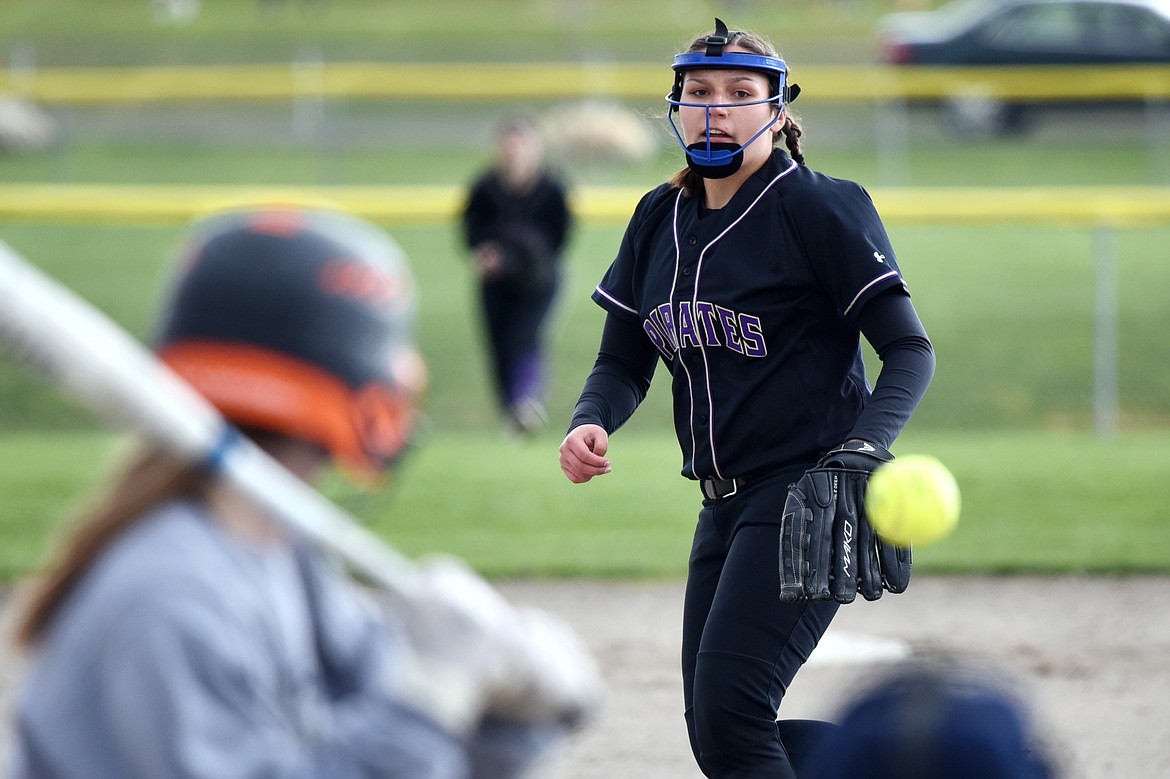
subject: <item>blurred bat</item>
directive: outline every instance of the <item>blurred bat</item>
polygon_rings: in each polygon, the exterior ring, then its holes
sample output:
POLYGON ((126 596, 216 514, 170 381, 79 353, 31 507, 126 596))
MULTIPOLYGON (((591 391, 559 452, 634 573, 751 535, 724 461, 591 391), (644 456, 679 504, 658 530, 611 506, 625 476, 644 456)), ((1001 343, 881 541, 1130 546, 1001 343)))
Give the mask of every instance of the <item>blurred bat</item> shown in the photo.
MULTIPOLYGON (((340 556, 356 575, 398 598, 408 615, 436 619, 435 582, 420 565, 409 560, 360 525, 357 520, 300 479, 232 427, 213 406, 115 322, 0 242, 0 340, 16 357, 40 371, 104 419, 145 436, 187 461, 200 465, 300 535, 340 556)), ((567 625, 529 609, 515 610, 486 582, 467 567, 448 560, 444 608, 465 616, 445 624, 481 625, 493 649, 471 646, 464 651, 492 651, 510 665, 511 675, 494 693, 497 713, 534 721, 555 719, 573 728, 583 725, 600 706, 602 685, 599 669, 567 625)))
MULTIPOLYGON (((408 613, 425 614, 435 608, 433 585, 422 567, 400 554, 234 429, 215 408, 145 347, 99 310, 39 270, 0 241, 0 340, 16 357, 41 372, 103 418, 120 427, 136 431, 189 462, 199 464, 300 535, 340 556, 356 575, 398 598, 408 613)), ((465 623, 485 625, 497 653, 507 658, 515 672, 506 687, 498 690, 513 717, 546 720, 551 717, 573 727, 583 724, 600 705, 601 679, 594 662, 567 626, 529 610, 514 610, 483 580, 463 565, 445 579, 452 591, 445 607, 466 615, 465 623), (485 612, 494 604, 496 620, 492 621, 485 612)))

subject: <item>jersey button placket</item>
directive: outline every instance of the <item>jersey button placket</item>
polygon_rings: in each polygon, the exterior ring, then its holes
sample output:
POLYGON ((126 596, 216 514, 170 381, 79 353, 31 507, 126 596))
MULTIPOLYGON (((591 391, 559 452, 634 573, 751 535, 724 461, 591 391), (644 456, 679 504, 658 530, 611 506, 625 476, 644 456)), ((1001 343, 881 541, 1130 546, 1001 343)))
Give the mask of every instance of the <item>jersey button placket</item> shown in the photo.
MULTIPOLYGON (((709 465, 705 468, 701 461, 711 458, 710 465, 713 465, 714 453, 710 451, 710 399, 706 392, 707 382, 705 375, 707 369, 703 346, 700 344, 686 355, 686 359, 691 377, 690 391, 694 411, 691 420, 692 433, 696 446, 696 465, 703 471, 709 470, 709 465)), ((688 305, 699 296, 699 287, 698 267, 702 254, 700 250, 694 254, 687 252, 683 265, 680 270, 680 275, 688 280, 686 286, 680 285, 679 296, 685 299, 688 305)), ((686 243, 693 248, 699 244, 696 234, 688 234, 685 239, 686 243)))

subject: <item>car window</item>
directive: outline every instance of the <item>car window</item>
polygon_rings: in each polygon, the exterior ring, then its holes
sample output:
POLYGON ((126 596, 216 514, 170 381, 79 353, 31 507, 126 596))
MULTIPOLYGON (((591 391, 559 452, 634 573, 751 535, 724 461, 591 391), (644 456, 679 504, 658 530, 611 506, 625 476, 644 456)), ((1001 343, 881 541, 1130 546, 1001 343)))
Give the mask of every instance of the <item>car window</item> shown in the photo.
POLYGON ((1100 4, 1086 7, 1089 13, 1090 35, 1085 47, 1100 53, 1127 53, 1132 57, 1136 57, 1170 53, 1170 26, 1163 23, 1154 15, 1143 9, 1124 6, 1100 4))
POLYGON ((988 15, 988 5, 986 0, 957 0, 935 10, 931 13, 932 25, 940 35, 954 35, 977 26, 981 19, 988 15))
POLYGON ((1052 52, 1085 55, 1099 55, 1130 60, 1146 57, 1164 58, 1170 54, 1170 24, 1145 9, 1110 3, 1061 3, 1057 2, 1020 6, 1006 10, 987 22, 980 36, 981 42, 988 47, 1005 51, 1052 52))
POLYGON ((1013 50, 1030 50, 1067 51, 1080 48, 1088 34, 1085 20, 1079 12, 1081 9, 1071 4, 1046 3, 1009 9, 993 20, 985 27, 982 37, 984 44, 993 48, 1013 50))

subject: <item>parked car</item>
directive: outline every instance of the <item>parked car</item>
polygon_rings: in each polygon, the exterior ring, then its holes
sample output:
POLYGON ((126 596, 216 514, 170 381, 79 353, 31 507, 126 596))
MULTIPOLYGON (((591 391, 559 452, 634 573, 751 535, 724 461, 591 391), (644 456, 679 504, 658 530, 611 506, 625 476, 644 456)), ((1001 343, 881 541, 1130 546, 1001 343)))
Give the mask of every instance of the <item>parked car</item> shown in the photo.
MULTIPOLYGON (((889 14, 880 21, 878 33, 881 56, 886 63, 899 66, 1017 66, 1170 63, 1170 0, 961 0, 928 12, 908 12, 889 14)), ((969 97, 951 99, 947 104, 948 117, 957 130, 970 132, 1023 130, 1034 106, 969 97)))

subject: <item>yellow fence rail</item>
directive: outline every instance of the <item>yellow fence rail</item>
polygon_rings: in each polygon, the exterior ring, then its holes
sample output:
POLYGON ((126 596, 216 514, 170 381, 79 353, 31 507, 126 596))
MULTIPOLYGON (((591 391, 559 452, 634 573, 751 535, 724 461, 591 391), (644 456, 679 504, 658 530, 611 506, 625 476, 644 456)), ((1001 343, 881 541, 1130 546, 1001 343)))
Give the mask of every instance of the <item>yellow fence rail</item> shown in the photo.
MULTIPOLYGON (((333 63, 306 61, 275 65, 57 68, 13 69, 0 73, 0 91, 20 95, 43 103, 94 104, 197 100, 274 100, 307 97, 457 101, 591 97, 661 100, 669 86, 669 70, 662 63, 437 63, 433 64, 333 63)), ((1170 67, 1144 66, 969 68, 804 66, 793 69, 791 79, 803 86, 802 101, 925 100, 969 94, 1019 100, 1170 99, 1170 67)))
MULTIPOLYGON (((455 218, 462 203, 463 189, 457 186, 363 186, 257 187, 188 185, 0 184, 0 220, 160 225, 182 224, 203 213, 236 204, 256 201, 332 204, 383 224, 425 225, 446 223, 455 218)), ((944 188, 875 188, 872 193, 884 220, 889 223, 925 224, 1051 223, 1104 227, 1123 227, 1170 224, 1170 187, 1092 187, 944 188)), ((584 186, 574 192, 574 208, 584 222, 624 225, 644 190, 640 188, 584 186)))

